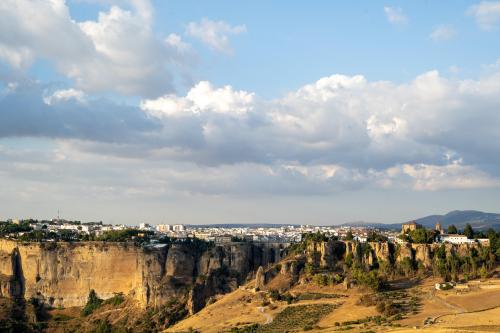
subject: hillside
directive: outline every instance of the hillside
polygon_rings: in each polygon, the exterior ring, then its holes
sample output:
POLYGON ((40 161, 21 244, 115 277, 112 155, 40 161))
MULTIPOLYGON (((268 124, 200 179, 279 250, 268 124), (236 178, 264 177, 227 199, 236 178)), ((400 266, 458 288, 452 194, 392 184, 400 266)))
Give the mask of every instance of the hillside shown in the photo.
MULTIPOLYGON (((211 333, 225 332, 230 333, 309 332, 408 332, 416 328, 430 331, 454 332, 459 331, 468 332, 499 331, 500 319, 497 315, 500 308, 500 286, 499 273, 496 264, 484 262, 478 256, 473 259, 476 268, 487 264, 492 270, 481 273, 482 281, 475 279, 479 276, 475 269, 464 265, 458 270, 447 262, 469 260, 471 252, 469 247, 450 244, 442 247, 429 244, 414 244, 400 247, 393 247, 383 242, 359 243, 312 237, 290 249, 290 255, 279 263, 258 271, 255 279, 231 293, 214 298, 207 307, 168 328, 165 332, 174 333, 196 332, 211 333), (435 284, 449 278, 458 281, 468 280, 449 290, 435 290, 435 284)), ((475 250, 488 252, 489 249, 477 246, 475 250)))
MULTIPOLYGON (((472 210, 455 210, 443 215, 431 215, 410 220, 411 221, 415 221, 427 228, 433 228, 438 221, 444 227, 454 224, 458 229, 463 229, 466 224, 470 223, 475 230, 487 230, 488 228, 492 228, 496 230, 500 230, 500 214, 494 213, 490 213, 472 210)), ((342 224, 343 226, 362 227, 372 227, 386 229, 400 230, 402 224, 410 221, 405 221, 400 223, 382 223, 360 222, 353 222, 342 224)))
POLYGON ((487 229, 489 228, 500 229, 500 214, 481 212, 482 211, 467 210, 463 211, 455 210, 443 215, 433 215, 417 219, 416 222, 426 227, 433 227, 437 221, 439 222, 445 227, 453 224, 460 229, 464 227, 467 223, 471 224, 474 229, 487 229))

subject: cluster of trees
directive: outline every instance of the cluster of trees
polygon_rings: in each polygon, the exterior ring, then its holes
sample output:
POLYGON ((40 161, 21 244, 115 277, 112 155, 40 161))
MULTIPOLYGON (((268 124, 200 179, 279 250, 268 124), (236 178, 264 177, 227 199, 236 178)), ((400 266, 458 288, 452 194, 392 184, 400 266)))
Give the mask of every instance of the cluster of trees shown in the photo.
POLYGON ((479 233, 476 235, 471 225, 472 224, 467 223, 463 231, 464 232, 459 231, 455 225, 452 225, 454 224, 448 226, 447 231, 448 234, 461 234, 466 235, 468 239, 478 238, 482 238, 481 235, 482 237, 481 233, 479 233))
POLYGON ((325 234, 318 231, 319 232, 313 233, 306 233, 302 234, 302 241, 291 245, 289 248, 289 252, 297 254, 302 253, 306 250, 308 244, 312 242, 326 242, 330 240, 338 240, 338 237, 334 236, 328 236, 325 234))
POLYGON ((495 267, 497 260, 496 256, 490 247, 473 248, 468 251, 467 255, 463 256, 453 252, 447 253, 445 246, 443 244, 436 252, 434 256, 432 269, 434 276, 440 276, 446 281, 458 281, 461 275, 463 279, 467 280, 480 277, 485 279, 488 275, 488 271, 495 267))
POLYGON ((106 231, 101 235, 94 239, 98 241, 117 242, 123 242, 127 241, 134 240, 139 237, 145 240, 149 240, 149 236, 155 234, 151 231, 145 231, 137 229, 125 229, 121 230, 114 230, 106 231))
POLYGON ((388 241, 388 238, 385 236, 374 231, 370 231, 367 236, 367 241, 370 242, 384 242, 388 241))
POLYGON ((333 285, 340 283, 344 280, 343 276, 339 274, 334 274, 332 273, 328 274, 322 273, 318 273, 320 274, 314 274, 313 277, 313 281, 316 285, 320 286, 324 286, 333 285))
POLYGON ((363 248, 363 252, 359 252, 354 255, 351 253, 346 256, 344 260, 344 274, 349 278, 355 280, 358 285, 364 286, 376 291, 384 289, 387 284, 387 275, 383 274, 380 265, 377 267, 371 267, 368 265, 363 263, 362 258, 366 256, 371 250, 370 244, 366 244, 363 248))
POLYGON ((17 224, 10 222, 0 222, 0 236, 2 236, 23 232, 27 232, 32 230, 33 229, 29 226, 29 222, 24 221, 18 224, 17 224))
MULTIPOLYGON (((419 228, 408 232, 406 234, 400 235, 403 240, 413 243, 424 244, 429 244, 433 242, 438 238, 439 232, 435 230, 431 230, 423 228, 419 228)), ((447 231, 448 234, 461 234, 465 235, 469 239, 487 238, 496 237, 497 233, 493 229, 489 229, 487 232, 475 231, 472 227, 468 222, 465 226, 463 231, 457 229, 455 225, 448 226, 447 231)))
POLYGON ((360 267, 355 267, 351 269, 351 274, 352 278, 356 281, 358 285, 365 286, 375 291, 379 291, 385 289, 387 285, 387 280, 385 276, 381 274, 378 269, 372 270, 360 267))
MULTIPOLYGON (((451 281, 466 280, 480 277, 484 278, 488 276, 488 272, 494 268, 500 258, 500 233, 491 229, 486 232, 475 232, 470 226, 463 229, 468 237, 490 238, 490 246, 480 246, 468 249, 466 253, 461 255, 456 251, 452 251, 443 244, 437 248, 432 258, 432 264, 428 269, 420 259, 415 261, 408 257, 396 262, 399 251, 399 246, 388 261, 380 260, 370 265, 366 259, 371 255, 372 250, 369 244, 360 244, 355 252, 344 257, 344 276, 349 279, 353 279, 360 285, 366 286, 374 290, 383 290, 388 280, 403 276, 408 277, 423 277, 432 273, 436 276, 442 277, 444 281, 451 281)), ((309 262, 305 266, 304 270, 317 285, 327 285, 337 283, 332 272, 326 273, 309 262)), ((438 233, 433 230, 418 229, 410 232, 406 236, 414 243, 428 244, 433 242, 438 233)), ((383 240, 383 236, 379 236, 373 233, 369 240, 383 240)), ((325 239, 315 234, 309 239, 325 239)), ((303 243, 304 248, 308 247, 303 243)))

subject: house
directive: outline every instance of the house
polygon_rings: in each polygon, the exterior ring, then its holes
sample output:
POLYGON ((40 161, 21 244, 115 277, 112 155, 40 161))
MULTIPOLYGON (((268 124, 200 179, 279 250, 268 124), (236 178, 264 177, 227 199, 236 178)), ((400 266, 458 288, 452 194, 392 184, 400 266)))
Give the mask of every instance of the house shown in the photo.
POLYGON ((185 231, 185 226, 181 224, 177 224, 172 226, 172 230, 175 232, 181 232, 185 231))
POLYGON ((483 246, 490 246, 490 240, 487 238, 480 238, 476 240, 478 241, 477 242, 483 246))
POLYGON ((442 243, 461 244, 470 244, 475 243, 475 241, 467 238, 468 237, 464 235, 454 234, 449 234, 447 235, 442 235, 441 237, 441 241, 442 243))
POLYGON ((422 228, 422 225, 419 224, 414 221, 406 223, 404 223, 402 225, 402 232, 403 234, 411 231, 422 228))
POLYGON ((230 243, 232 239, 231 235, 223 235, 219 236, 215 236, 215 243, 230 243))
POLYGON ((402 245, 406 243, 407 242, 402 239, 397 237, 390 236, 388 237, 389 241, 390 241, 395 244, 399 244, 402 245))
POLYGON ((171 226, 167 224, 160 224, 156 226, 156 230, 161 233, 166 233, 170 231, 171 231, 171 226))
POLYGON ((355 236, 354 237, 353 239, 358 242, 362 243, 366 243, 367 241, 367 237, 361 236, 357 236, 359 235, 355 236))

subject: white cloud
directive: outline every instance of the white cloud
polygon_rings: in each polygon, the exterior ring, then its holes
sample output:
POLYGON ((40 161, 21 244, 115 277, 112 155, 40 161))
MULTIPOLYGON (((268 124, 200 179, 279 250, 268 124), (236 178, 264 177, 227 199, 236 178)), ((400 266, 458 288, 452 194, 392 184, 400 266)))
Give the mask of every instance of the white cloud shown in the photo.
POLYGON ((130 1, 133 11, 126 10, 114 5, 106 12, 100 12, 97 21, 74 22, 64 0, 40 1, 35 2, 24 0, 8 0, 0 2, 0 57, 14 67, 26 69, 38 58, 49 59, 59 72, 75 80, 77 88, 88 92, 103 91, 110 91, 128 95, 157 96, 172 89, 173 72, 185 64, 187 45, 177 36, 171 35, 164 40, 156 37, 151 28, 152 22, 152 9, 148 1, 130 1))
MULTIPOLYGON (((74 92, 57 93, 62 98, 47 105, 42 99, 45 87, 27 87, 22 83, 13 91, 0 98, 0 134, 5 137, 34 136, 61 139, 73 151, 90 157, 125 164, 123 172, 132 174, 139 169, 148 175, 146 183, 153 183, 155 173, 167 191, 186 191, 190 193, 290 193, 294 194, 329 193, 345 189, 372 188, 406 188, 429 191, 452 189, 499 187, 500 169, 500 116, 497 109, 500 104, 500 72, 493 67, 484 76, 474 79, 445 78, 437 71, 426 72, 407 82, 370 81, 361 75, 334 75, 322 78, 276 99, 264 101, 253 93, 228 86, 217 87, 206 81, 198 83, 184 95, 167 94, 159 98, 142 100, 139 107, 129 107, 91 98, 84 104, 71 102, 74 92)), ((141 193, 140 185, 129 193, 141 193)))
POLYGON ((222 88, 214 88, 208 81, 201 81, 190 90, 185 97, 178 97, 174 95, 166 95, 157 99, 141 101, 141 109, 151 114, 159 117, 170 116, 176 116, 198 114, 206 112, 212 112, 236 116, 244 114, 252 110, 254 103, 254 94, 243 91, 236 91, 230 86, 225 86, 222 88))
POLYGON ((204 18, 199 22, 190 22, 186 28, 186 34, 199 39, 213 49, 222 53, 231 54, 233 51, 230 45, 229 36, 236 35, 246 32, 246 26, 244 25, 232 26, 223 21, 214 21, 204 18))
POLYGON ((401 8, 397 7, 384 6, 384 10, 385 14, 388 21, 393 24, 406 24, 408 21, 408 19, 401 8))
POLYGON ((494 178, 490 175, 472 166, 463 166, 460 161, 454 161, 446 165, 434 165, 420 164, 412 165, 406 164, 392 168, 386 173, 392 178, 406 176, 410 176, 409 184, 414 190, 423 191, 432 191, 456 189, 491 188, 500 187, 500 178, 494 178))
POLYGON ((86 100, 86 96, 84 92, 83 91, 70 88, 71 89, 66 89, 58 90, 54 92, 50 95, 46 96, 43 98, 44 102, 48 105, 59 102, 60 101, 67 101, 72 99, 77 101, 83 104, 86 100))
POLYGON ((500 1, 483 1, 478 4, 472 6, 467 9, 467 14, 473 16, 480 28, 484 30, 491 30, 497 27, 497 25, 500 21, 500 1))
POLYGON ((440 25, 434 29, 430 35, 430 38, 435 41, 444 41, 453 39, 456 35, 456 31, 452 26, 448 25, 440 25))

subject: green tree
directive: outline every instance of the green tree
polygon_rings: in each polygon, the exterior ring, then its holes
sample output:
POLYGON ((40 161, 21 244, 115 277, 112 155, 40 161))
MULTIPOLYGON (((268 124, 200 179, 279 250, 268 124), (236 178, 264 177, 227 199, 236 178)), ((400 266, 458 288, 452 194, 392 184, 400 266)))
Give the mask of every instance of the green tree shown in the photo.
POLYGON ((103 300, 98 297, 95 291, 96 290, 91 289, 89 293, 86 305, 85 306, 82 310, 81 312, 82 316, 88 316, 102 304, 103 300))
POLYGON ((352 253, 349 253, 345 258, 344 262, 346 266, 350 268, 351 266, 352 268, 353 262, 354 260, 353 255, 352 253))
POLYGON ((349 230, 346 235, 345 238, 346 240, 351 241, 354 239, 353 235, 351 231, 352 230, 349 230))
POLYGON ((488 273, 486 268, 484 264, 483 265, 480 270, 479 273, 481 277, 482 280, 483 278, 483 280, 487 278, 488 277, 488 273))
POLYGON ((413 275, 414 269, 414 267, 411 259, 409 258, 405 258, 398 264, 399 268, 399 271, 407 277, 413 275))
POLYGON ((457 234, 458 232, 458 231, 455 225, 452 225, 448 226, 447 230, 448 234, 457 234))
POLYGON ((106 319, 102 319, 97 323, 95 328, 93 331, 93 333, 112 333, 112 325, 106 319))
POLYGON ((474 237, 474 232, 472 226, 468 223, 467 223, 464 229, 464 235, 467 236, 468 239, 473 239, 474 237))
POLYGON ((410 239, 415 243, 421 244, 432 243, 432 242, 434 238, 434 231, 427 230, 423 228, 419 228, 421 229, 417 229, 410 232, 410 239))

